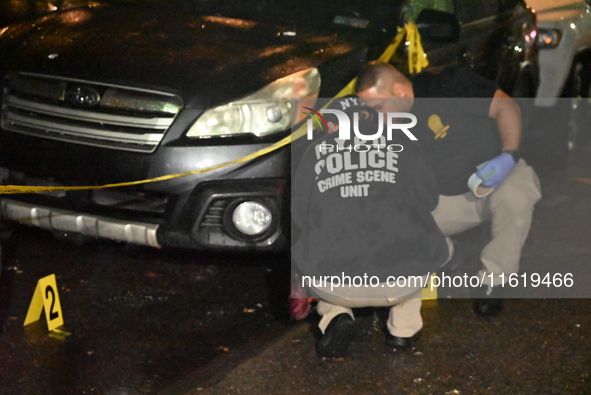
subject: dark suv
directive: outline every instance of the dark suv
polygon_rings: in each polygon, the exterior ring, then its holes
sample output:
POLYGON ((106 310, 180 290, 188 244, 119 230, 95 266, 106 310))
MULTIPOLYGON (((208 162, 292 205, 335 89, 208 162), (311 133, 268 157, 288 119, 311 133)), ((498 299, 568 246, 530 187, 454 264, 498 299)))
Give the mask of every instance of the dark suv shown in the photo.
MULTIPOLYGON (((521 96, 534 96, 537 80, 534 16, 521 0, 433 0, 429 1, 365 0, 270 1, 260 0, 112 1, 50 13, 13 24, 0 31, 2 91, 2 113, 0 141, 0 179, 3 184, 65 186, 106 184, 146 179, 204 168, 248 155, 290 135, 291 97, 333 97, 354 77, 365 62, 379 57, 406 19, 416 19, 432 68, 465 62, 500 84, 505 91, 521 96)), ((202 174, 131 187, 1 196, 2 218, 60 232, 107 238, 159 247, 277 249, 288 246, 290 148, 286 147, 256 159, 202 174)), ((398 63, 406 55, 402 46, 392 61, 398 63)))

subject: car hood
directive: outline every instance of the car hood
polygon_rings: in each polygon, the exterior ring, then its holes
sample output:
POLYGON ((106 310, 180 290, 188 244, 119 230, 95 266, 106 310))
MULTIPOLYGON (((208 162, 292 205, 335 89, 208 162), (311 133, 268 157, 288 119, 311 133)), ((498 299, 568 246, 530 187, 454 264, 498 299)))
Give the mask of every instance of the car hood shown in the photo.
POLYGON ((246 20, 194 14, 166 8, 152 9, 107 6, 98 8, 80 8, 47 15, 33 22, 23 22, 12 26, 2 34, 0 41, 3 51, 10 54, 7 65, 9 72, 21 71, 134 86, 178 93, 187 103, 199 91, 197 101, 205 105, 212 104, 204 102, 228 100, 247 93, 279 78, 309 67, 315 67, 329 59, 337 57, 363 45, 360 38, 352 34, 340 35, 330 31, 293 29, 246 20))

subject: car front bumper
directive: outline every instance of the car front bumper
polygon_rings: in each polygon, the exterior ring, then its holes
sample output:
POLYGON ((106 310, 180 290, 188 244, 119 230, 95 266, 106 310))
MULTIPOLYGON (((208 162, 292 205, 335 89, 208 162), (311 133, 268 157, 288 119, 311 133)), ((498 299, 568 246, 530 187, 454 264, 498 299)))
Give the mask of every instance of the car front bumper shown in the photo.
MULTIPOLYGON (((104 238, 156 247, 166 246, 199 249, 276 250, 287 247, 289 225, 288 184, 290 161, 289 148, 285 147, 242 164, 235 164, 203 174, 191 175, 130 187, 8 195, 0 196, 3 220, 10 220, 56 232, 70 232, 92 237, 104 238), (253 201, 265 206, 273 217, 268 229, 255 236, 244 235, 233 224, 232 213, 239 203, 253 201)), ((148 179, 162 175, 173 175, 222 163, 250 154, 266 146, 262 144, 231 145, 214 147, 164 146, 146 161, 147 157, 131 153, 114 153, 91 147, 80 147, 76 150, 69 149, 68 156, 50 160, 51 152, 65 152, 60 142, 44 141, 47 146, 34 150, 39 154, 31 160, 26 149, 33 149, 30 136, 14 136, 12 153, 18 152, 10 167, 0 167, 0 180, 3 184, 20 185, 67 186, 100 185, 125 181, 148 179)))

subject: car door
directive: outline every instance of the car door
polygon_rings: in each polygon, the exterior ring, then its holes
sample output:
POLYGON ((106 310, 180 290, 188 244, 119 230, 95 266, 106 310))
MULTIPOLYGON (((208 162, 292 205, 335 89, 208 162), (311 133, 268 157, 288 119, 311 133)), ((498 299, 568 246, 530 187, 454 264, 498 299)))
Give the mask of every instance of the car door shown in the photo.
MULTIPOLYGON (((466 64, 494 80, 497 75, 500 51, 506 41, 507 36, 511 31, 509 11, 511 7, 504 3, 510 3, 514 0, 409 0, 403 9, 405 21, 418 21, 423 10, 435 10, 445 12, 454 16, 460 24, 460 31, 459 38, 452 42, 444 42, 430 41, 428 36, 423 36, 422 43, 430 63, 429 68, 441 68, 449 65, 466 64)), ((397 65, 402 65, 401 59, 396 59, 397 65)), ((407 55, 401 52, 398 57, 407 55)))
POLYGON ((502 11, 501 0, 409 0, 404 7, 404 21, 421 21, 421 13, 426 10, 434 10, 444 12, 454 16, 461 27, 458 40, 448 42, 431 41, 427 35, 423 35, 422 43, 430 63, 430 68, 441 68, 449 65, 466 64, 480 71, 489 68, 490 58, 484 49, 500 43, 501 37, 494 37, 495 32, 501 33, 507 26, 498 26, 499 15, 502 11))
POLYGON ((512 25, 511 11, 514 7, 515 1, 508 0, 455 0, 456 14, 460 22, 461 28, 459 43, 463 52, 461 56, 464 63, 469 65, 477 72, 495 81, 499 74, 499 66, 512 40, 511 36, 517 33, 512 25))

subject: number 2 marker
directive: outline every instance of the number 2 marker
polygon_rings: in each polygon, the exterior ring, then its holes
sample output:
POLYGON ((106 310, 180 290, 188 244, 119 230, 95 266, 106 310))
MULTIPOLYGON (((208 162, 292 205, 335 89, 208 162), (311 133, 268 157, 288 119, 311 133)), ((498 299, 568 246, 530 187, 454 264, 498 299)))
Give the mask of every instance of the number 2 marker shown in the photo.
POLYGON ((48 330, 51 331, 63 325, 64 323, 61 307, 55 275, 52 274, 39 280, 29 307, 27 315, 24 324, 25 326, 39 320, 41 316, 42 311, 45 310, 46 320, 47 320, 48 330))

